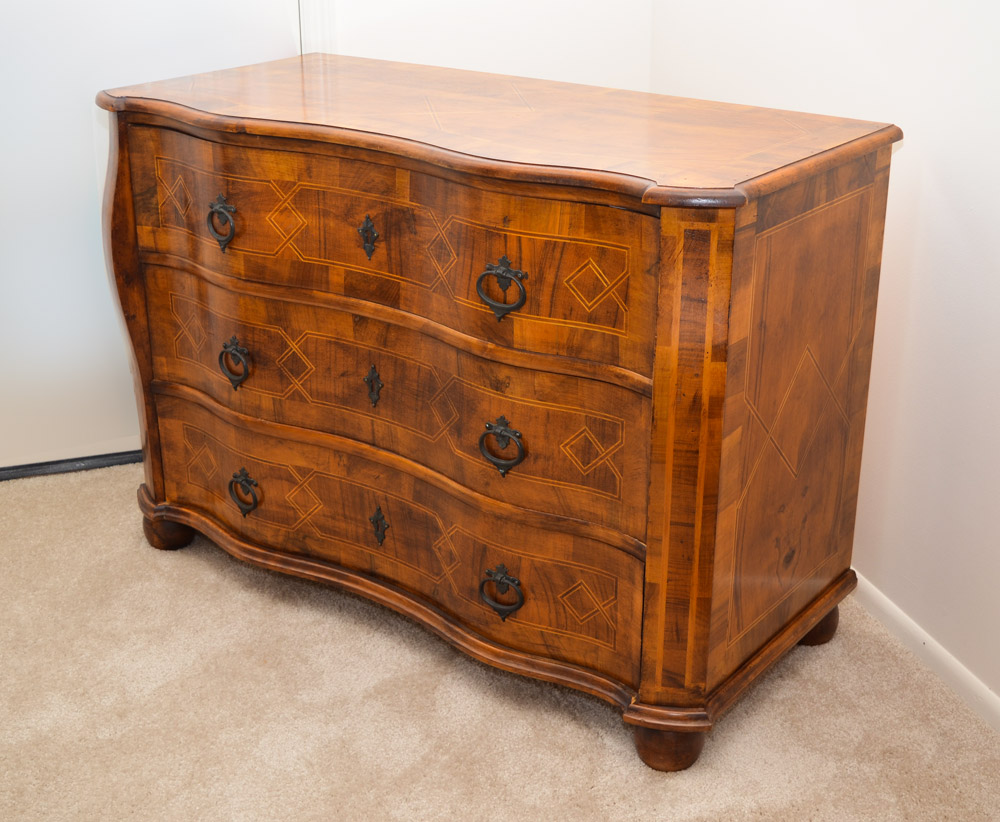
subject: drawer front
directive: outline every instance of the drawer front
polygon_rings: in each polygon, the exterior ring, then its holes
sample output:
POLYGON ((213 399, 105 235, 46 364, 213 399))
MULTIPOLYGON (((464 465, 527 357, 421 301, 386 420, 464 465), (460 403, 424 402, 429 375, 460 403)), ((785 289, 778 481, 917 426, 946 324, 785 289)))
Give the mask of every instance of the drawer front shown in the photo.
POLYGON ((425 317, 469 335, 518 349, 570 356, 619 366, 647 376, 651 374, 655 278, 659 228, 656 218, 618 208, 496 193, 395 166, 351 159, 223 145, 167 130, 132 126, 129 139, 138 241, 143 250, 180 255, 215 271, 247 279, 332 292, 379 303, 425 317), (363 232, 368 217, 372 231, 363 232))
POLYGON ((515 509, 499 514, 448 494, 429 482, 376 461, 312 444, 288 441, 257 430, 242 429, 202 406, 162 394, 157 398, 167 502, 201 509, 244 538, 263 546, 326 561, 393 583, 434 604, 477 633, 505 646, 595 669, 634 687, 638 677, 642 566, 638 558, 592 539, 520 524, 515 509), (501 592, 485 572, 500 573, 501 564, 520 584, 501 592), (518 605, 519 591, 524 603, 503 619, 483 596, 502 606, 518 605))
POLYGON ((192 386, 245 415, 342 435, 395 452, 493 498, 525 507, 599 523, 644 541, 649 452, 650 400, 626 389, 597 381, 507 366, 466 353, 416 331, 329 308, 239 294, 172 267, 147 266, 147 288, 156 378, 192 386), (499 435, 487 432, 487 423, 496 426, 502 417, 522 436, 502 449, 499 435), (220 354, 238 344, 243 353, 220 354))

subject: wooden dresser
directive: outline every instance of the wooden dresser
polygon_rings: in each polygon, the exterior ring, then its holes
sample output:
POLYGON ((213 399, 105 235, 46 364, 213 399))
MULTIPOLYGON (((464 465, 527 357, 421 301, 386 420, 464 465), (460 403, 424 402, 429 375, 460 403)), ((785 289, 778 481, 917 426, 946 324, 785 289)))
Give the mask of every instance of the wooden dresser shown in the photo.
POLYGON ((117 115, 106 210, 108 256, 132 346, 146 463, 138 499, 151 545, 177 549, 199 531, 241 560, 346 588, 406 614, 480 661, 597 695, 622 709, 643 761, 665 771, 690 766, 714 722, 757 677, 798 642, 823 643, 836 629, 837 604, 856 584, 850 566, 891 147, 902 132, 883 124, 396 63, 315 54, 277 62, 103 92, 97 102, 117 115))

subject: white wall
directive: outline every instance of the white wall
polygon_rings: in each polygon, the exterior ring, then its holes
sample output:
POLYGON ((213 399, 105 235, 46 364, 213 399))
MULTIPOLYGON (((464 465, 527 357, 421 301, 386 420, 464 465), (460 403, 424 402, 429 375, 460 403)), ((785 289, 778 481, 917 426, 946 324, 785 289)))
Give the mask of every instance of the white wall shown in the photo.
POLYGON ((505 0, 501 2, 476 2, 472 0, 382 0, 370 3, 335 0, 302 0, 303 50, 334 53, 648 91, 650 79, 650 52, 649 29, 654 0, 620 0, 614 3, 588 0, 505 0))
POLYGON ((1000 301, 1000 232, 995 193, 1000 174, 1000 61, 997 57, 998 6, 973 0, 954 0, 947 4, 907 0, 723 1, 713 4, 683 3, 655 4, 653 32, 652 91, 892 122, 906 133, 893 158, 854 557, 854 567, 996 694, 1000 694, 1000 440, 1000 364, 996 331, 1000 301))
POLYGON ((0 98, 4 102, 0 138, 0 467, 139 448, 138 425, 125 345, 107 279, 102 247, 101 196, 108 156, 108 115, 94 106, 94 95, 101 89, 298 54, 297 0, 179 0, 141 4, 124 0, 63 1, 54 3, 4 2, 0 38, 0 98))

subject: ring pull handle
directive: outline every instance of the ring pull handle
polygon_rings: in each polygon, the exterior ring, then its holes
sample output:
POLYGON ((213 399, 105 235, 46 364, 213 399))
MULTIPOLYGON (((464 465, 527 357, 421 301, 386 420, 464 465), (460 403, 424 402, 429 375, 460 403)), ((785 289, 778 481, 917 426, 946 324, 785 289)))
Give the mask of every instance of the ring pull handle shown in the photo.
POLYGON ((522 271, 510 268, 511 261, 504 255, 499 259, 497 264, 487 264, 486 269, 478 278, 476 284, 476 291, 481 300, 492 309, 498 321, 502 320, 507 314, 522 307, 526 301, 526 291, 523 281, 529 276, 522 271), (494 276, 505 297, 512 283, 516 285, 519 293, 515 301, 511 303, 501 302, 494 300, 487 295, 483 287, 483 283, 487 276, 494 276))
POLYGON ((236 209, 233 205, 227 203, 225 196, 220 193, 215 201, 209 204, 209 211, 207 217, 207 224, 210 233, 218 243, 222 252, 225 253, 226 248, 233 238, 235 233, 235 224, 233 215, 236 209), (222 233, 216 229, 216 218, 227 232, 222 233))
POLYGON ((363 240, 363 247, 368 259, 371 260, 375 249, 375 243, 380 235, 376 230, 373 222, 367 213, 363 224, 357 229, 363 240))
POLYGON ((525 457, 525 451, 521 441, 521 432, 512 429, 509 422, 504 416, 500 416, 495 423, 486 422, 486 430, 479 439, 479 448, 484 458, 497 468, 503 477, 508 471, 522 462, 525 457), (493 455, 486 447, 486 438, 491 435, 495 437, 497 445, 501 450, 505 450, 512 441, 516 447, 518 453, 512 458, 504 458, 493 455))
POLYGON ((496 569, 485 571, 485 577, 479 585, 479 597, 500 616, 502 621, 523 606, 525 600, 520 581, 508 573, 505 565, 499 564, 496 569), (491 598, 486 592, 486 587, 491 581, 494 585, 496 593, 503 595, 512 589, 516 597, 516 602, 512 604, 503 604, 491 598))
POLYGON ((229 483, 229 494, 238 507, 244 517, 257 508, 259 502, 256 490, 258 482, 249 476, 246 468, 242 467, 239 471, 234 473, 229 483))
POLYGON ((251 366, 251 358, 247 349, 239 344, 238 338, 234 335, 228 342, 224 342, 218 360, 220 370, 230 381, 235 391, 247 379, 251 366), (241 371, 235 371, 230 368, 228 362, 230 358, 241 371))

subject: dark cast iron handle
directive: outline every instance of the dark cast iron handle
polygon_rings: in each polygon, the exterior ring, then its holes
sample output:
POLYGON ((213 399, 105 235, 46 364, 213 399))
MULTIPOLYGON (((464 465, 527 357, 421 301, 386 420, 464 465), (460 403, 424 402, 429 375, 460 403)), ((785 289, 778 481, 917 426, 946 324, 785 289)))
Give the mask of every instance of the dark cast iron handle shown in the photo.
POLYGON ((476 291, 481 300, 492 309, 498 321, 502 320, 505 315, 522 307, 526 301, 526 290, 522 280, 527 280, 527 274, 521 271, 510 268, 510 260, 504 255, 499 259, 497 264, 487 264, 486 269, 478 278, 476 284, 476 291), (483 288, 483 282, 487 276, 494 276, 505 296, 511 284, 515 284, 519 292, 517 299, 509 304, 494 300, 487 295, 483 288))
POLYGON ((357 229, 363 240, 363 247, 369 260, 372 258, 375 248, 375 243, 380 235, 376 230, 373 222, 367 213, 363 224, 357 229))
POLYGON ((385 517, 380 506, 378 504, 375 511, 369 520, 373 527, 374 535, 379 546, 383 545, 386 533, 390 526, 385 517))
POLYGON ((385 386, 380 377, 375 365, 371 365, 369 373, 362 379, 368 386, 368 397, 373 407, 376 406, 380 398, 380 392, 385 386))
POLYGON ((227 203, 225 196, 220 193, 215 201, 209 204, 209 211, 207 217, 207 223, 209 231, 213 237, 218 243, 222 252, 225 253, 226 248, 233 238, 235 233, 235 223, 233 215, 236 209, 233 205, 227 203), (216 217, 226 230, 225 234, 220 233, 215 226, 216 217))
POLYGON ((258 486, 258 482, 249 476, 246 468, 242 467, 239 471, 234 473, 229 483, 229 494, 240 510, 244 518, 258 507, 259 500, 255 490, 258 486), (248 503, 243 497, 247 496, 251 499, 248 503), (237 486, 243 496, 241 497, 237 492, 237 486))
POLYGON ((509 574, 505 566, 501 563, 495 570, 487 570, 484 577, 479 586, 479 592, 481 599, 497 613, 504 622, 509 615, 523 606, 525 600, 520 581, 509 574), (492 581, 498 594, 506 594, 509 589, 513 589, 517 598, 515 604, 505 605, 491 598, 486 592, 486 585, 492 581))
POLYGON ((230 381, 235 391, 246 380, 249 375, 252 360, 246 347, 241 346, 235 334, 228 342, 224 342, 218 360, 220 370, 230 381), (237 372, 230 369, 227 358, 232 360, 241 370, 237 372))
POLYGON ((521 432, 512 429, 509 422, 504 416, 500 416, 495 423, 487 422, 485 426, 486 430, 479 439, 479 448, 483 456, 500 471, 501 476, 505 476, 508 471, 522 462, 525 457, 525 451, 521 441, 521 432), (512 441, 515 445, 518 453, 515 457, 506 459, 493 455, 486 447, 486 437, 492 434, 496 439, 498 447, 502 450, 506 449, 512 441))

